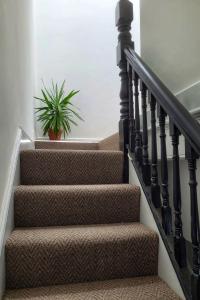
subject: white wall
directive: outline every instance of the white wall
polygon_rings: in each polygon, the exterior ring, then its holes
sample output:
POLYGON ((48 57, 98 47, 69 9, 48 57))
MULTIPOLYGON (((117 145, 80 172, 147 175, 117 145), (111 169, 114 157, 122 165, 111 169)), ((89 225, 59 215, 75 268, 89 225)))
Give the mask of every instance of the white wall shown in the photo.
POLYGON ((2 208, 0 212, 0 298, 1 300, 4 293, 6 282, 6 267, 5 262, 6 264, 5 253, 5 247, 7 239, 10 235, 13 230, 14 224, 14 191, 16 186, 20 184, 20 151, 25 150, 32 149, 34 148, 34 144, 20 128, 18 128, 15 140, 13 152, 10 161, 10 165, 8 173, 8 181, 6 185, 6 191, 3 203, 2 204, 2 208))
MULTIPOLYGON (((199 30, 200 24, 199 12, 200 12, 200 0, 166 0, 141 0, 141 53, 143 58, 153 69, 172 91, 176 93, 183 89, 200 80, 200 62, 199 58, 200 40, 199 30)), ((198 97, 191 98, 185 97, 185 105, 191 107, 190 103, 193 101, 197 103, 193 106, 199 106, 200 102, 198 97)))
POLYGON ((185 107, 194 113, 194 109, 195 111, 198 107, 200 110, 200 81, 198 81, 191 85, 180 91, 176 94, 177 98, 185 105, 185 107))
MULTIPOLYGON (((195 117, 199 117, 199 111, 194 109, 200 107, 200 61, 199 57, 200 43, 200 37, 199 33, 200 21, 199 15, 200 9, 200 0, 170 0, 166 1, 162 0, 140 0, 141 9, 140 13, 141 23, 141 54, 143 58, 159 76, 170 89, 189 110, 194 110, 195 117)), ((191 240, 191 232, 190 205, 188 167, 184 159, 181 158, 180 165, 182 196, 182 211, 183 229, 184 235, 187 240, 191 240)), ((171 206, 173 207, 172 199, 173 183, 172 184, 173 174, 172 161, 168 160, 169 176, 169 187, 171 206)), ((168 157, 172 158, 172 152, 171 139, 168 134, 167 129, 167 143, 168 157)), ((180 150, 180 156, 185 157, 184 141, 181 137, 180 150)), ((158 152, 160 156, 159 129, 157 133, 158 148, 158 152)), ((198 164, 198 169, 197 174, 198 182, 200 182, 200 172, 199 168, 200 164, 198 164)), ((198 184, 198 195, 200 195, 200 187, 198 184)), ((200 197, 198 197, 199 207, 200 210, 200 197)), ((151 142, 151 136, 148 141, 151 142)))
POLYGON ((0 0, 0 83, 0 102, 1 106, 0 113, 0 136, 1 140, 0 147, 0 209, 4 196, 5 187, 7 183, 9 166, 18 128, 20 125, 30 137, 34 137, 33 128, 33 95, 32 58, 32 12, 32 0, 0 0))
MULTIPOLYGON (((67 90, 74 89, 80 90, 80 94, 76 98, 74 102, 80 109, 85 122, 79 122, 79 127, 73 127, 71 138, 101 138, 106 137, 114 133, 118 130, 119 113, 119 96, 120 83, 118 75, 119 71, 116 65, 117 30, 115 27, 115 10, 117 0, 35 0, 36 15, 35 24, 36 22, 37 79, 36 95, 40 94, 41 78, 48 84, 53 79, 61 83, 66 78, 67 86, 67 90)), ((139 41, 138 35, 139 33, 139 9, 137 0, 135 14, 137 24, 134 27, 134 33, 136 41, 139 41)), ((38 126, 38 136, 42 136, 42 133, 38 126)))
POLYGON ((185 299, 183 292, 176 274, 164 244, 158 229, 151 211, 144 193, 141 186, 135 170, 133 166, 131 161, 129 161, 129 180, 131 184, 135 184, 141 187, 140 209, 140 222, 156 232, 158 234, 159 240, 159 245, 158 266, 158 274, 170 287, 172 289, 182 298, 180 299, 185 299))
POLYGON ((134 18, 132 25, 132 38, 134 41, 135 46, 135 50, 140 56, 141 54, 141 20, 141 12, 140 14, 141 8, 141 3, 140 5, 141 0, 135 0, 130 2, 134 3, 133 4, 134 18))

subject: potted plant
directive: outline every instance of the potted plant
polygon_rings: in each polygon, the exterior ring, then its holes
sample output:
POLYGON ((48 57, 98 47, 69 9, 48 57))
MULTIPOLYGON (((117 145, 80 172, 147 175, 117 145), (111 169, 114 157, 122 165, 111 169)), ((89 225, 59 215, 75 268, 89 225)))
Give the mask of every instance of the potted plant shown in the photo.
POLYGON ((72 99, 79 91, 75 91, 73 90, 66 94, 65 89, 65 80, 60 87, 57 83, 55 85, 52 80, 52 87, 48 89, 43 82, 43 88, 41 89, 42 97, 33 97, 38 100, 42 103, 41 107, 36 107, 35 110, 38 116, 37 121, 42 122, 43 135, 46 135, 48 133, 50 140, 60 140, 62 133, 67 136, 71 131, 71 126, 72 124, 76 126, 78 125, 74 119, 83 120, 77 112, 75 106, 71 103, 72 99))

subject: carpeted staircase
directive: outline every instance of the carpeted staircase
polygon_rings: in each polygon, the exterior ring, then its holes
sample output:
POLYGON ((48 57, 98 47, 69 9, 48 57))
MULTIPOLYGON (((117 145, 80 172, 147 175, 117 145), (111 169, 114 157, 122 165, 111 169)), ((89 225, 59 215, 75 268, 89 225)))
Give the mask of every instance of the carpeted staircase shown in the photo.
POLYGON ((15 223, 15 229, 6 244, 6 275, 7 289, 4 299, 29 299, 104 300, 118 300, 179 299, 176 295, 157 275, 158 253, 158 236, 151 230, 139 223, 140 203, 140 191, 138 187, 123 183, 123 154, 119 151, 85 150, 29 150, 21 153, 21 186, 16 188, 14 205, 15 223))

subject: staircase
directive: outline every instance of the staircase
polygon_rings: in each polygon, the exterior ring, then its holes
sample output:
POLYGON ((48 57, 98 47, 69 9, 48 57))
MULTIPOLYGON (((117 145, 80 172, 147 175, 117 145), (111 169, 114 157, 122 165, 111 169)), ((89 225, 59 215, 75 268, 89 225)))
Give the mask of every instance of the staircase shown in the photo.
POLYGON ((78 150, 38 149, 21 152, 21 185, 16 188, 14 198, 15 229, 6 242, 6 274, 7 290, 4 297, 5 300, 12 299, 57 299, 76 300, 105 299, 109 300, 144 299, 179 299, 171 289, 157 276, 158 254, 158 236, 139 222, 140 206, 140 191, 138 187, 123 183, 123 153, 119 151, 87 150, 78 150))
POLYGON ((6 282, 7 288, 4 299, 22 299, 111 300, 148 300, 157 299, 161 300, 180 299, 158 276, 158 235, 140 223, 140 188, 129 184, 129 167, 131 161, 136 172, 147 201, 185 296, 186 300, 200 300, 200 226, 198 209, 197 180, 196 172, 197 162, 200 157, 200 126, 155 74, 135 52, 130 30, 133 17, 133 4, 128 0, 119 0, 116 10, 116 24, 119 30, 117 53, 117 63, 119 67, 121 80, 119 136, 114 136, 99 143, 60 143, 36 142, 36 150, 22 151, 21 156, 21 185, 15 189, 14 200, 15 229, 6 242, 6 282), (185 241, 182 216, 181 183, 179 145, 180 136, 184 139, 185 149, 185 159, 188 163, 189 194, 190 208, 187 216, 191 223, 191 241, 185 241), (170 146, 166 138, 167 132, 171 138, 171 148, 173 155, 173 199, 169 199, 168 182, 168 150, 170 146), (159 124, 160 160, 161 173, 159 177, 157 124, 159 124), (150 117, 150 124, 148 118, 148 109, 150 117), (168 123, 169 131, 165 131, 168 123), (151 143, 149 148, 149 134, 151 143))

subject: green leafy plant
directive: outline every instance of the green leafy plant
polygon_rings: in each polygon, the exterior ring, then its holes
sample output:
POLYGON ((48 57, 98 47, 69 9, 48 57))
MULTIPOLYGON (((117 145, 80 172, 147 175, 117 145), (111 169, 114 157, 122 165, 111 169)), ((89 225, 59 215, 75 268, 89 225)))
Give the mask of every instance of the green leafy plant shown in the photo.
POLYGON ((38 116, 37 121, 42 123, 43 134, 46 135, 49 130, 53 130, 56 135, 61 131, 63 132, 64 136, 69 134, 71 131, 71 126, 72 124, 76 126, 78 125, 74 119, 78 119, 84 121, 76 111, 77 108, 71 103, 72 99, 75 95, 79 93, 79 91, 75 91, 73 90, 66 94, 65 89, 65 80, 60 87, 57 83, 55 84, 52 80, 52 84, 51 88, 47 88, 43 81, 43 88, 41 89, 42 97, 33 97, 43 103, 42 104, 41 107, 36 107, 35 110, 38 116))

